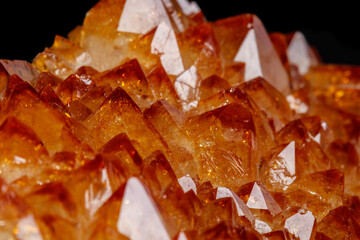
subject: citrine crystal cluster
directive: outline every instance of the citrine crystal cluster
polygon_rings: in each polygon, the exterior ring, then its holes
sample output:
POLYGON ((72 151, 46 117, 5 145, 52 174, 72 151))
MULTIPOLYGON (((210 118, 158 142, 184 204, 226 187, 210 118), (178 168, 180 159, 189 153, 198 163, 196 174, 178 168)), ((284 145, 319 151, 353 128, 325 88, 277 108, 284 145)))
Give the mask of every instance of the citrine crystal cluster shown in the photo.
POLYGON ((315 240, 360 239, 360 67, 323 64, 314 49, 309 46, 301 32, 289 34, 268 33, 256 15, 246 14, 208 23, 196 3, 183 0, 102 0, 87 13, 83 25, 76 28, 65 38, 56 36, 53 46, 38 54, 32 63, 18 60, 0 60, 0 239, 35 240, 121 240, 126 239, 143 240, 254 239, 272 240, 283 239, 315 240))

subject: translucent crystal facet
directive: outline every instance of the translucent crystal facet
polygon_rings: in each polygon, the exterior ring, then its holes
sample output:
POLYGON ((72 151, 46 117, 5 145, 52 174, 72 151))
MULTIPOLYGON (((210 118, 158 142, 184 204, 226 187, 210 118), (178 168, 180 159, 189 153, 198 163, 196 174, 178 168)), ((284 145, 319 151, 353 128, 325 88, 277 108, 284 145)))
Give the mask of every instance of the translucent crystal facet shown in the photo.
POLYGON ((75 28, 67 37, 56 36, 53 44, 35 57, 32 63, 20 60, 0 60, 0 239, 39 240, 143 240, 261 239, 265 240, 292 239, 309 240, 360 239, 360 68, 355 66, 324 64, 301 32, 268 34, 260 19, 255 14, 244 14, 211 22, 207 21, 197 3, 184 0, 101 0, 86 14, 83 24, 75 28))

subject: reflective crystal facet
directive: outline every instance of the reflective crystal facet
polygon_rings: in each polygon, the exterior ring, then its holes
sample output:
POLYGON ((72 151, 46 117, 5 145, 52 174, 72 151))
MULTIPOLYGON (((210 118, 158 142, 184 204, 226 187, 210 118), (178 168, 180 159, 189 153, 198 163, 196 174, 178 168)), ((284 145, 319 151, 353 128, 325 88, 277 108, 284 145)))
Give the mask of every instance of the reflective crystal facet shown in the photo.
POLYGON ((150 239, 169 240, 173 237, 168 232, 165 226, 162 218, 155 204, 142 184, 137 178, 130 178, 127 183, 125 188, 117 226, 118 231, 131 239, 137 240, 150 239), (147 224, 148 221, 151 224, 147 224))
POLYGON ((305 213, 297 213, 289 218, 285 221, 285 228, 292 234, 297 238, 301 240, 309 240, 313 237, 311 236, 314 235, 315 231, 313 230, 315 222, 315 218, 314 217, 310 211, 309 211, 305 213))
POLYGON ((259 19, 254 15, 248 14, 239 15, 239 16, 217 21, 214 24, 214 29, 215 35, 220 44, 220 49, 224 58, 230 62, 245 62, 245 76, 244 80, 248 81, 258 76, 263 77, 268 81, 276 88, 280 91, 288 94, 290 90, 288 76, 268 36, 264 27, 259 19))
POLYGON ((67 37, 56 36, 53 45, 37 55, 32 63, 20 60, 0 60, 0 239, 37 240, 146 240, 259 239, 270 240, 297 239, 301 240, 360 239, 360 67, 322 63, 301 32, 268 34, 259 18, 253 14, 244 14, 208 23, 197 3, 186 0, 101 0, 86 14, 83 24, 75 28, 67 37))

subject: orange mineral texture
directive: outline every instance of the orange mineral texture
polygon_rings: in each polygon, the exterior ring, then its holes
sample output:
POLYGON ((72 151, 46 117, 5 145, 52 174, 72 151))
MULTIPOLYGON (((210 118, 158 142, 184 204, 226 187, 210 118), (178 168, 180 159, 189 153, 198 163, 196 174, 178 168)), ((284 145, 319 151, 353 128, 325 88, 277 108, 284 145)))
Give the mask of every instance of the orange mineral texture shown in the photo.
POLYGON ((32 63, 19 60, 0 60, 0 239, 65 240, 131 240, 278 239, 321 240, 360 239, 360 67, 323 64, 301 32, 268 34, 261 20, 255 14, 244 14, 208 23, 196 3, 185 0, 102 0, 87 13, 82 26, 78 26, 66 37, 56 36, 54 44, 37 55, 32 63))

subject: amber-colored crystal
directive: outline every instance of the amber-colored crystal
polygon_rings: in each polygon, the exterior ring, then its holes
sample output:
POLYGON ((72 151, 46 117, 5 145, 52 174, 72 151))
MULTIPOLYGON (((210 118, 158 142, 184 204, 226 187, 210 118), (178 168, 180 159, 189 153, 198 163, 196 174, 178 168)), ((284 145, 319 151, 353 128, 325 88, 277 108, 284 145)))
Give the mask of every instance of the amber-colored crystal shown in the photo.
POLYGON ((0 239, 75 240, 199 240, 206 239, 321 240, 360 239, 360 67, 323 64, 301 32, 268 34, 259 18, 252 14, 244 14, 210 23, 206 21, 197 3, 184 0, 102 0, 87 13, 83 25, 75 28, 67 38, 56 36, 53 45, 37 55, 33 63, 17 60, 0 60, 0 239))

